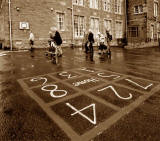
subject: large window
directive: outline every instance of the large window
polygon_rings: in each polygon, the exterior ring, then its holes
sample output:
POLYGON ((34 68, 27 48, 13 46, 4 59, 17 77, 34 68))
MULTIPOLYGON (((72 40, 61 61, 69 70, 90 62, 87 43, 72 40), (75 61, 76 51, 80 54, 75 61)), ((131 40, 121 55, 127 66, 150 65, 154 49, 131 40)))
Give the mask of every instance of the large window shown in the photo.
POLYGON ((74 33, 75 37, 83 37, 84 35, 84 16, 76 16, 78 15, 74 16, 74 33))
POLYGON ((129 27, 128 30, 128 37, 138 37, 138 27, 129 27))
POLYGON ((105 18, 104 23, 105 30, 108 30, 111 35, 112 33, 111 24, 111 20, 106 20, 105 18))
POLYGON ((111 0, 104 0, 104 11, 111 12, 111 0))
POLYGON ((115 0, 115 13, 117 14, 121 14, 122 12, 122 4, 121 0, 115 0))
POLYGON ((156 1, 154 1, 154 17, 157 17, 158 15, 158 2, 156 1))
POLYGON ((57 21, 58 25, 57 23, 58 27, 58 30, 62 30, 60 31, 64 30, 64 13, 57 12, 57 21))
POLYGON ((83 0, 73 0, 73 4, 83 6, 84 3, 83 0))
POLYGON ((139 14, 143 13, 143 6, 141 5, 136 5, 138 6, 134 6, 134 14, 139 14))
POLYGON ((122 38, 123 31, 122 28, 123 30, 122 23, 123 22, 117 21, 116 22, 115 29, 116 33, 115 31, 116 35, 116 38, 122 38))
POLYGON ((99 30, 99 19, 97 18, 91 18, 90 25, 90 27, 92 31, 93 32, 95 37, 97 37, 99 30))
POLYGON ((98 9, 98 0, 90 0, 90 8, 93 8, 98 9))

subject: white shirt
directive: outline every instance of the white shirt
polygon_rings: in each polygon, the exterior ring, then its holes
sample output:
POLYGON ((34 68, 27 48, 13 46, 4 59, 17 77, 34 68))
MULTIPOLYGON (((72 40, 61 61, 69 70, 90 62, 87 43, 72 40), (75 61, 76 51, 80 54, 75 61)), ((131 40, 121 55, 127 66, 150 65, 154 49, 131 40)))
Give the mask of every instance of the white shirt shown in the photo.
POLYGON ((34 34, 32 33, 30 33, 29 40, 35 41, 34 40, 34 34))

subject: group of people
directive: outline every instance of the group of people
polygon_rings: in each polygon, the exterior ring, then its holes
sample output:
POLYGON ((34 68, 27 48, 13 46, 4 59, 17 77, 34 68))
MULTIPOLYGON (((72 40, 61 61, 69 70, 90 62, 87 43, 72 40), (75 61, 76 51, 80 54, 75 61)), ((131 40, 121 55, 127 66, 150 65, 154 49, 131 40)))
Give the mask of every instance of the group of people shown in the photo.
MULTIPOLYGON (((110 50, 110 41, 112 40, 112 36, 107 29, 105 32, 105 35, 101 34, 103 33, 98 32, 98 41, 97 39, 98 45, 98 53, 101 54, 106 54, 110 55, 111 51, 110 50)), ((83 43, 84 41, 85 53, 87 54, 88 52, 93 53, 93 43, 95 42, 93 33, 92 32, 90 28, 89 31, 89 32, 85 34, 84 39, 83 43)))
MULTIPOLYGON (((109 55, 111 54, 110 47, 110 42, 112 39, 112 34, 111 36, 108 30, 106 30, 104 36, 102 33, 98 32, 98 41, 97 39, 98 45, 98 53, 101 54, 105 54, 109 55)), ((49 41, 48 39, 49 47, 50 45, 49 51, 53 51, 54 48, 57 47, 60 54, 60 56, 61 56, 63 52, 62 51, 61 45, 62 43, 62 39, 60 34, 56 28, 54 26, 49 32, 49 41), (55 45, 52 45, 53 44, 55 45)), ((95 44, 94 35, 91 30, 90 28, 89 31, 89 32, 84 35, 84 40, 85 52, 86 54, 91 53, 92 55, 94 51, 93 46, 94 42, 95 44)), ((31 30, 30 32, 29 41, 30 41, 31 51, 33 51, 34 39, 34 35, 31 30)))
MULTIPOLYGON (((55 50, 55 47, 59 50, 56 50, 57 51, 59 52, 59 56, 62 56, 63 52, 62 53, 62 49, 60 45, 62 44, 62 39, 60 34, 56 28, 54 26, 49 32, 49 38, 48 42, 49 46, 49 51, 55 51, 55 50)), ((35 39, 34 35, 32 31, 30 31, 29 39, 29 43, 31 48, 30 49, 32 53, 33 51, 34 39, 35 39)))

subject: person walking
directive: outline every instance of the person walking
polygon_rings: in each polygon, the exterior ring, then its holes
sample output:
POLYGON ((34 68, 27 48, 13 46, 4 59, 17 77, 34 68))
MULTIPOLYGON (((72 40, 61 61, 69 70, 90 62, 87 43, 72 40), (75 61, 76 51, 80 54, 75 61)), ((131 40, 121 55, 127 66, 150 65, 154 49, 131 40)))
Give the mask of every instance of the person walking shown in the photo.
POLYGON ((89 45, 89 49, 90 53, 93 53, 94 50, 93 50, 94 36, 90 28, 89 30, 88 39, 89 45))
POLYGON ((31 57, 34 57, 33 53, 34 55, 34 50, 33 45, 34 47, 34 42, 35 38, 33 33, 31 32, 33 31, 30 31, 29 38, 30 49, 31 53, 31 57))
POLYGON ((58 30, 57 31, 56 29, 55 34, 53 38, 53 39, 55 43, 58 47, 59 53, 60 51, 60 56, 62 56, 63 52, 61 47, 62 41, 61 35, 60 34, 58 30))
POLYGON ((99 32, 98 35, 98 40, 99 50, 99 54, 107 53, 106 52, 105 39, 104 35, 99 32))

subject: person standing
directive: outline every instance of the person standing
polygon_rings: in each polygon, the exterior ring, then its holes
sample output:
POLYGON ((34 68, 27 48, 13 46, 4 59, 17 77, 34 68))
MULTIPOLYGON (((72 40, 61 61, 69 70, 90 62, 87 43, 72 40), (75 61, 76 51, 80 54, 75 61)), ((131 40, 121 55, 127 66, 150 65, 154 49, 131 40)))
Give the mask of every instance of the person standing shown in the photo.
POLYGON ((35 37, 34 39, 34 33, 33 35, 32 31, 30 31, 29 40, 30 46, 32 51, 34 43, 34 41, 35 37))
POLYGON ((88 32, 84 33, 84 37, 83 44, 84 42, 85 53, 87 54, 89 49, 88 46, 88 32))
POLYGON ((160 49, 160 34, 158 37, 158 43, 160 49))
POLYGON ((106 30, 106 36, 107 48, 107 54, 110 55, 111 55, 110 44, 111 39, 112 41, 112 35, 110 35, 108 30, 106 30))

